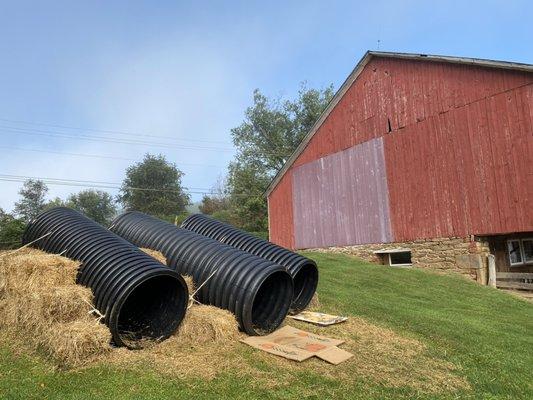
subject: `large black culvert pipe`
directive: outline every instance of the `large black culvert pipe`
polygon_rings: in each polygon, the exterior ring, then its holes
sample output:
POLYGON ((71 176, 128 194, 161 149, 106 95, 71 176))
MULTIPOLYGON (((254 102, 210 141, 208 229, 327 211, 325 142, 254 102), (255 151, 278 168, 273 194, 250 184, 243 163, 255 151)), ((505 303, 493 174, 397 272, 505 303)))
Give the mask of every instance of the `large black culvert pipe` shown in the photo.
POLYGON ((280 265, 285 266, 293 278, 294 282, 294 296, 291 307, 291 311, 295 313, 305 309, 309 304, 316 290, 318 282, 318 269, 316 263, 312 260, 267 241, 240 230, 232 226, 213 219, 202 214, 194 214, 185 219, 181 226, 183 228, 202 235, 263 258, 280 265))
POLYGON ((282 322, 288 313, 293 294, 293 280, 284 267, 205 237, 178 227, 140 212, 127 212, 114 219, 110 229, 135 245, 161 251, 167 258, 167 265, 182 274, 191 276, 196 287, 200 288, 195 297, 199 302, 228 310, 234 313, 241 329, 251 335, 262 335, 274 331, 282 322))
POLYGON ((188 302, 188 290, 184 279, 177 273, 146 254, 130 243, 74 210, 62 207, 57 207, 42 213, 27 226, 23 236, 23 244, 34 242, 31 246, 52 253, 62 253, 67 257, 82 262, 77 277, 77 283, 87 286, 92 289, 96 309, 104 315, 103 322, 109 327, 115 344, 132 348, 141 348, 144 340, 162 340, 167 338, 177 329, 185 314, 188 302))

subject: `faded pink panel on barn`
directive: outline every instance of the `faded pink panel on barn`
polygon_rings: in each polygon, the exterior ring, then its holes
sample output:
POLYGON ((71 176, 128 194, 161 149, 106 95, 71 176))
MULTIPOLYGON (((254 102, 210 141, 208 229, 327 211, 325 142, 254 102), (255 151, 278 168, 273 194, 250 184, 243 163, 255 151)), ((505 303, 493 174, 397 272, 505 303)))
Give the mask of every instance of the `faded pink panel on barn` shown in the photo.
POLYGON ((377 138, 297 167, 293 171, 293 201, 295 245, 297 249, 371 243, 384 243, 392 241, 386 171, 383 142, 382 138, 377 138))

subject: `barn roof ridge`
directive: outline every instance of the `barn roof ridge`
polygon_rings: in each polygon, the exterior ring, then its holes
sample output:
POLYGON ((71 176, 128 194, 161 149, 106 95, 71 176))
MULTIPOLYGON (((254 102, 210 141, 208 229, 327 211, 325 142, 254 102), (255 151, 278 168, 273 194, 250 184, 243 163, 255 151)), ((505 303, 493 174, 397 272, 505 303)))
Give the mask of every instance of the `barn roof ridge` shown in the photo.
POLYGON ((368 50, 357 64, 337 91, 320 116, 313 126, 300 143, 296 149, 271 181, 265 193, 267 197, 281 180, 287 171, 305 149, 312 138, 341 99, 355 81, 365 67, 372 58, 390 58, 423 61, 443 62, 470 65, 485 67, 533 72, 533 64, 464 57, 453 56, 435 55, 416 53, 373 51, 368 50))

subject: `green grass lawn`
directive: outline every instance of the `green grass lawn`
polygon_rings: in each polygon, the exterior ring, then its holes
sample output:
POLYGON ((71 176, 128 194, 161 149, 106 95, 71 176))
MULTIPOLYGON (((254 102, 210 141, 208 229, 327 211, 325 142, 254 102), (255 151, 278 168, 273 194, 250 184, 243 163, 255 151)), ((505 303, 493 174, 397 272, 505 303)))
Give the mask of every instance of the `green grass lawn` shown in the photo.
MULTIPOLYGON (((307 253, 319 263, 321 275, 319 295, 322 310, 361 318, 379 327, 387 328, 404 337, 416 340, 424 344, 430 357, 450 363, 457 367, 457 372, 471 387, 457 391, 424 392, 410 386, 390 386, 362 377, 332 379, 311 369, 307 374, 304 368, 280 371, 280 381, 291 373, 295 378, 291 383, 274 389, 258 385, 254 378, 225 372, 210 381, 163 376, 147 368, 122 369, 101 365, 74 371, 57 371, 43 358, 23 354, 4 340, 0 345, 0 399, 143 399, 182 398, 186 399, 255 398, 354 398, 358 399, 413 398, 533 399, 533 304, 496 290, 481 286, 457 276, 444 276, 420 270, 398 269, 368 264, 351 257, 339 255, 307 253)), ((253 360, 257 351, 242 345, 242 353, 253 360)), ((276 367, 258 360, 257 369, 270 369, 276 367)))

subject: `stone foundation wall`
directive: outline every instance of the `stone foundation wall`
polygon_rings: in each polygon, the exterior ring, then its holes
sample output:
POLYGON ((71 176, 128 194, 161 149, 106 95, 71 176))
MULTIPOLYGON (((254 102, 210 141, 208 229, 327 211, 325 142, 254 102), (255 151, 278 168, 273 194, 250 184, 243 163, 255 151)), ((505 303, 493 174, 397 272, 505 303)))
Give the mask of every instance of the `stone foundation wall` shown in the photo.
POLYGON ((411 250, 412 260, 412 266, 417 267, 458 273, 465 275, 482 283, 486 281, 487 256, 490 252, 488 242, 466 236, 465 238, 439 238, 397 243, 373 244, 359 245, 318 249, 309 249, 313 251, 342 253, 349 254, 370 262, 383 263, 383 258, 373 253, 374 251, 381 250, 404 248, 411 250))

